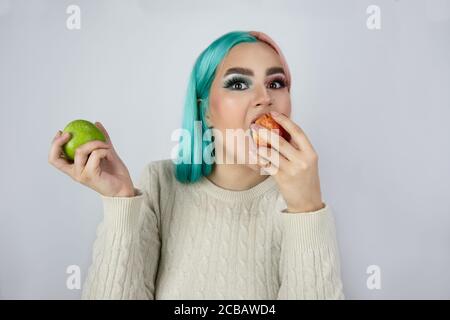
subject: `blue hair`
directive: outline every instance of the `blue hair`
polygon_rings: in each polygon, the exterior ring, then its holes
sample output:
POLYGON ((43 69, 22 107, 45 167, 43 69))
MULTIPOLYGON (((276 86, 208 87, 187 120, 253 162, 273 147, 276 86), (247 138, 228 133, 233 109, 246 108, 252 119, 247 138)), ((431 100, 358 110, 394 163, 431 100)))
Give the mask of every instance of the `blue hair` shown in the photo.
POLYGON ((211 85, 214 79, 217 68, 228 53, 235 45, 245 42, 255 42, 259 40, 248 32, 240 31, 232 31, 220 37, 210 44, 198 57, 192 70, 189 80, 184 106, 182 127, 185 134, 180 136, 175 167, 175 175, 177 180, 183 183, 192 183, 197 181, 203 176, 208 176, 213 169, 214 161, 210 161, 214 156, 212 135, 206 135, 204 140, 203 133, 205 132, 212 133, 208 126, 205 118, 209 105, 209 96, 211 85))

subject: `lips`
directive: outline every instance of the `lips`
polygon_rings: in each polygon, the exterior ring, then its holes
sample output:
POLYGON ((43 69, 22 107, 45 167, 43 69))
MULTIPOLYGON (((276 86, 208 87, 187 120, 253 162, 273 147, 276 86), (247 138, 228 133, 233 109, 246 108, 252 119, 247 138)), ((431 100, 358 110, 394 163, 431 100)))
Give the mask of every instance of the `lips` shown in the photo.
MULTIPOLYGON (((276 122, 270 114, 271 113, 264 113, 251 122, 259 125, 265 128, 275 132, 285 139, 286 141, 290 141, 290 136, 288 132, 280 125, 276 122)), ((257 145, 271 147, 270 143, 267 143, 263 141, 263 140, 259 138, 257 131, 253 130, 252 131, 252 135, 253 139, 257 145)))

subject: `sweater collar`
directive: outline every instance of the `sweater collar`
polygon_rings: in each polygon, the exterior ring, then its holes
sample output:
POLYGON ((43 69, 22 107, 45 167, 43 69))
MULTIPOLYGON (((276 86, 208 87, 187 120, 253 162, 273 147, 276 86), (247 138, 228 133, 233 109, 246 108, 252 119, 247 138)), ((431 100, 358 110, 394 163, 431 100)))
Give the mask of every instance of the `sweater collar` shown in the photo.
POLYGON ((206 177, 204 175, 197 183, 199 189, 203 190, 213 197, 217 199, 222 200, 229 202, 244 202, 252 200, 265 193, 275 188, 277 184, 275 179, 269 175, 268 177, 256 185, 248 189, 239 191, 226 189, 222 188, 215 184, 206 177))

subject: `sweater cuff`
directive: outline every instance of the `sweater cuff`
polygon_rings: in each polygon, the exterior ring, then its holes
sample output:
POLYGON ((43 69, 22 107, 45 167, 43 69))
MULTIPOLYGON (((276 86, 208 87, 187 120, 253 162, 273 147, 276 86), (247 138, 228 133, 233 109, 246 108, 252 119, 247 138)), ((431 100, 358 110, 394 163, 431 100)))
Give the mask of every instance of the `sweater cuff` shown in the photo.
POLYGON ((135 231, 138 224, 140 210, 144 197, 143 193, 140 189, 135 187, 134 189, 135 193, 135 197, 113 197, 101 195, 104 211, 104 221, 106 228, 121 233, 126 233, 135 231))
POLYGON ((329 206, 325 203, 325 207, 316 211, 308 213, 287 213, 281 212, 284 235, 286 243, 294 246, 302 251, 314 250, 325 247, 334 246, 334 221, 330 211, 329 206))

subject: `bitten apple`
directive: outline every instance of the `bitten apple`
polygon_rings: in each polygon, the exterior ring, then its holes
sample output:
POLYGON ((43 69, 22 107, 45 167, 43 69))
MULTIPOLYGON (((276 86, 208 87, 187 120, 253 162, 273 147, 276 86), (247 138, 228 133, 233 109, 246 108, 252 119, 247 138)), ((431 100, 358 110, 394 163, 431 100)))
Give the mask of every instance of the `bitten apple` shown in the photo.
MULTIPOLYGON (((286 141, 290 141, 290 136, 288 132, 280 125, 277 123, 269 113, 266 113, 259 117, 255 122, 255 124, 257 124, 270 130, 275 132, 285 139, 286 141)), ((255 142, 258 146, 264 146, 271 147, 270 143, 266 144, 263 140, 258 137, 258 133, 254 130, 252 130, 252 137, 255 142)))

